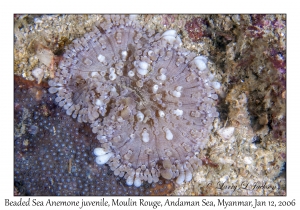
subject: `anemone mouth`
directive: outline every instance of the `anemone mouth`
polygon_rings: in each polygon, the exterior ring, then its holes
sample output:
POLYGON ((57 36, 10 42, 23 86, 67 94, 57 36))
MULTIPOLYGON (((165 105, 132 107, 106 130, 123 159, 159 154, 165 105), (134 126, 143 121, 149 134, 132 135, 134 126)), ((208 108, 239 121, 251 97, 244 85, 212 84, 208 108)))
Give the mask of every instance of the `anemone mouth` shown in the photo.
POLYGON ((60 62, 55 79, 48 82, 51 87, 49 91, 57 94, 56 102, 66 110, 67 114, 75 118, 80 122, 90 123, 93 132, 97 134, 100 145, 95 149, 96 161, 99 165, 107 163, 116 176, 124 177, 128 185, 140 186, 144 181, 149 183, 158 182, 159 178, 171 179, 176 178, 179 184, 191 180, 193 171, 201 165, 201 160, 195 155, 207 142, 214 118, 219 116, 215 106, 216 95, 213 87, 215 83, 207 67, 207 59, 181 47, 181 41, 175 30, 169 30, 162 34, 155 34, 153 30, 144 28, 129 16, 105 16, 105 21, 81 38, 73 41, 64 54, 64 59, 60 62))

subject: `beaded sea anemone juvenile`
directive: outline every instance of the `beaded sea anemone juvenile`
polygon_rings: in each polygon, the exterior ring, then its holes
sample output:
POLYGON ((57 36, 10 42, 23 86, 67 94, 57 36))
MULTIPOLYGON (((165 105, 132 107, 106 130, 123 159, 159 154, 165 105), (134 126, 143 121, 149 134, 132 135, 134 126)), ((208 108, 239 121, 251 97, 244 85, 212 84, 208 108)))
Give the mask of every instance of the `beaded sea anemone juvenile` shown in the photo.
POLYGON ((160 176, 166 179, 175 179, 178 184, 192 180, 192 172, 202 164, 196 153, 206 145, 214 118, 219 116, 215 106, 217 96, 214 89, 219 87, 219 83, 213 81, 213 77, 207 67, 207 59, 181 47, 181 41, 175 30, 155 34, 154 30, 148 29, 139 25, 134 16, 116 15, 104 15, 105 21, 95 26, 91 32, 85 34, 82 38, 74 40, 67 48, 57 70, 55 78, 49 81, 50 88, 49 92, 57 94, 56 102, 65 109, 67 114, 81 122, 90 123, 93 132, 98 134, 99 147, 94 149, 97 163, 101 165, 107 163, 116 176, 124 177, 128 185, 140 186, 145 181, 150 183, 158 181, 160 176))

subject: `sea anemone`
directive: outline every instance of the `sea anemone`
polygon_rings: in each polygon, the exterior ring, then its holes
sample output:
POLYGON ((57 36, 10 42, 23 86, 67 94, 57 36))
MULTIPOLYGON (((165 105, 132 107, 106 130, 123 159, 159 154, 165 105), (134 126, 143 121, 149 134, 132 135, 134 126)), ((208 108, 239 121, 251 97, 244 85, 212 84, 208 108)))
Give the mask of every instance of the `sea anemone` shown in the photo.
POLYGON ((49 92, 58 94, 55 101, 66 110, 67 115, 73 116, 79 122, 90 123, 93 132, 97 134, 99 145, 94 151, 96 162, 101 165, 107 163, 116 176, 124 177, 128 185, 140 186, 144 181, 150 183, 159 181, 159 176, 168 179, 175 179, 178 184, 192 180, 192 172, 202 165, 201 161, 197 156, 197 152, 204 148, 208 140, 214 118, 219 116, 214 104, 218 97, 215 92, 215 88, 219 88, 220 84, 214 80, 207 66, 207 57, 199 56, 182 47, 181 39, 175 30, 168 30, 163 33, 157 33, 153 30, 140 26, 134 15, 129 16, 121 15, 104 15, 105 20, 99 24, 96 24, 91 32, 87 33, 81 38, 76 39, 68 46, 58 67, 54 79, 49 81, 49 92))

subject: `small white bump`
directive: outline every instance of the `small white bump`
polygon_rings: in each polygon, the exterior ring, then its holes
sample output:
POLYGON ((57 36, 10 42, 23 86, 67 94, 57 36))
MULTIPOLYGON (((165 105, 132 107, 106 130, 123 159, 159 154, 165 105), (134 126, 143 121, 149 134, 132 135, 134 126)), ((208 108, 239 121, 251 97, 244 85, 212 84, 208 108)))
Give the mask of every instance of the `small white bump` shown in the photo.
POLYGON ((172 140, 173 138, 173 134, 172 133, 168 128, 164 127, 163 129, 165 132, 165 136, 167 140, 172 140))
POLYGON ((107 152, 105 152, 103 148, 95 148, 94 150, 94 154, 97 156, 101 156, 107 154, 107 152))
POLYGON ((175 114, 177 116, 182 116, 183 114, 183 110, 177 109, 175 110, 173 110, 173 114, 175 114))
POLYGON ((177 35, 177 34, 176 30, 171 29, 166 31, 161 35, 164 36, 171 36, 176 37, 177 35))
POLYGON ((102 106, 103 105, 103 101, 99 99, 96 99, 96 102, 95 102, 97 106, 102 106))
POLYGON ((126 52, 128 51, 122 51, 121 56, 122 54, 122 60, 125 61, 126 61, 128 53, 126 52))
POLYGON ((109 160, 113 155, 112 153, 107 153, 107 154, 99 156, 96 158, 96 163, 100 165, 102 165, 108 162, 109 160))
POLYGON ((149 134, 145 128, 142 134, 142 138, 143 142, 147 143, 148 141, 149 143, 149 134))
POLYGON ((147 63, 143 61, 142 61, 138 63, 138 66, 142 69, 147 69, 148 67, 148 63, 147 63))
POLYGON ((138 111, 136 115, 139 122, 142 122, 144 118, 144 114, 142 112, 138 111))
POLYGON ((244 163, 249 165, 250 164, 254 161, 253 160, 251 157, 245 157, 244 159, 244 163))
POLYGON ((174 30, 169 30, 165 31, 162 35, 162 39, 163 39, 169 43, 172 44, 176 43, 175 44, 181 45, 182 42, 181 41, 180 37, 178 36, 176 31, 174 30))
POLYGON ((194 62, 198 69, 201 71, 205 70, 207 67, 206 62, 207 64, 207 58, 206 58, 203 56, 198 56, 194 58, 194 62))
POLYGON ((158 89, 158 85, 154 84, 156 85, 153 85, 152 89, 153 93, 156 93, 158 89))
POLYGON ((219 89, 221 86, 219 82, 213 82, 212 85, 214 88, 215 89, 219 89))
POLYGON ((218 133, 224 140, 228 140, 233 136, 235 128, 234 127, 230 127, 224 128, 225 127, 221 128, 218 132, 218 133))
POLYGON ((117 75, 115 73, 111 73, 109 76, 109 79, 112 80, 112 81, 116 79, 117 75))
POLYGON ((136 66, 138 73, 144 76, 145 75, 148 73, 148 68, 149 64, 147 62, 141 61, 135 61, 134 64, 136 66))
POLYGON ((100 54, 99 54, 97 58, 101 63, 105 61, 105 56, 104 56, 100 54))
POLYGON ((93 77, 99 75, 98 72, 92 72, 91 75, 93 77))
POLYGON ((133 77, 135 75, 133 71, 129 71, 128 74, 129 77, 133 77))
POLYGON ((164 117, 165 115, 165 113, 161 110, 159 110, 158 113, 160 117, 164 117))
POLYGON ((172 93, 173 96, 176 97, 180 97, 181 95, 182 94, 178 91, 174 90, 172 93))
POLYGON ((143 75, 143 76, 147 74, 148 72, 148 70, 147 69, 139 68, 137 70, 139 74, 143 75))
POLYGON ((162 74, 158 76, 158 79, 163 81, 166 80, 166 75, 164 74, 162 74))

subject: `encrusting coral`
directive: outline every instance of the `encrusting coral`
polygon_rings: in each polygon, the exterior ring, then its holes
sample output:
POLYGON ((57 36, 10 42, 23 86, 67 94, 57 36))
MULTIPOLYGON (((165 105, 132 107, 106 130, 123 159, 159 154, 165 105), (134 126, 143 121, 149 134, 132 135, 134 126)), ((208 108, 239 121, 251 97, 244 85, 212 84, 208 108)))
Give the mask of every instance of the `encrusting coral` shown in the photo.
POLYGON ((192 180, 192 172, 201 165, 201 161, 197 156, 197 152, 205 147, 215 117, 219 115, 215 107, 216 101, 218 97, 214 91, 220 87, 207 67, 207 59, 181 47, 181 41, 175 30, 155 34, 154 30, 143 27, 135 20, 135 16, 115 15, 104 15, 105 21, 95 25, 92 31, 73 41, 67 48, 55 74, 55 78, 49 81, 49 92, 58 94, 55 101, 66 110, 66 113, 81 122, 90 123, 93 133, 96 133, 99 141, 99 147, 95 148, 96 162, 101 165, 107 163, 116 176, 125 177, 127 185, 139 186, 145 181, 149 183, 158 182, 160 176, 166 179, 175 179, 178 184, 192 180))

